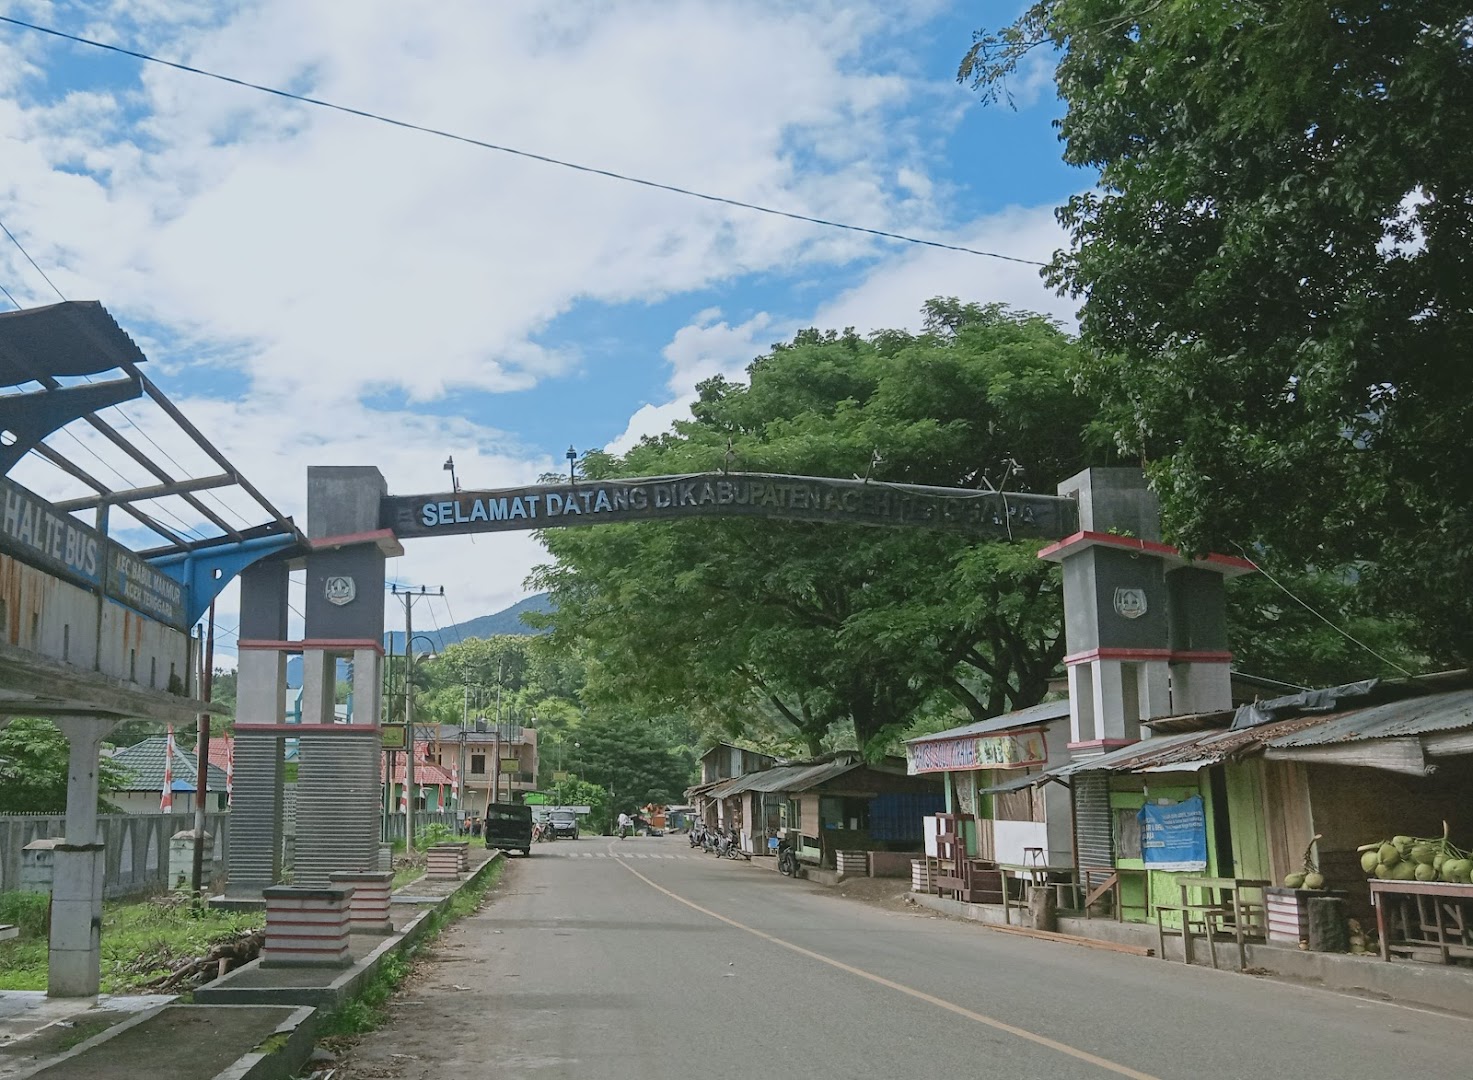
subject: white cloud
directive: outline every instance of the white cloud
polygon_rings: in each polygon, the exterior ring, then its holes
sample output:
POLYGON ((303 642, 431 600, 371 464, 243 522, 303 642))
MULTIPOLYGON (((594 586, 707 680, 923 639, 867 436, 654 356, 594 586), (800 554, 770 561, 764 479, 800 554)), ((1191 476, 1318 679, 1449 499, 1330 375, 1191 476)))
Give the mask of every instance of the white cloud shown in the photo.
MULTIPOLYGON (((717 373, 744 382, 744 368, 775 341, 789 338, 800 325, 831 329, 854 328, 862 333, 888 328, 920 329, 924 301, 940 296, 984 303, 1000 303, 1049 316, 1069 328, 1075 328, 1075 303, 1054 294, 1038 276, 1038 267, 916 245, 898 250, 867 273, 860 284, 822 303, 808 318, 776 318, 763 311, 736 327, 720 320, 720 310, 705 309, 677 333, 662 353, 670 365, 669 400, 645 405, 635 413, 625 431, 607 447, 613 453, 624 453, 644 436, 666 432, 674 421, 688 417, 696 383, 717 373)), ((1068 241, 1049 207, 1012 208, 953 232, 955 244, 1044 262, 1068 241)))

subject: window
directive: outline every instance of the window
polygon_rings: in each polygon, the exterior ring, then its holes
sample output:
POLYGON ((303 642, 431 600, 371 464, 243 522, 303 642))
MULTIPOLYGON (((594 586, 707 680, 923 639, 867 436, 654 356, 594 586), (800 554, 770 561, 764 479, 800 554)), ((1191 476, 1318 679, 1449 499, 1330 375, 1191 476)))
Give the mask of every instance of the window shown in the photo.
POLYGON ((1141 829, 1139 817, 1140 810, 1136 808, 1116 808, 1114 812, 1115 822, 1116 850, 1120 859, 1142 859, 1141 829))
POLYGON ((791 829, 802 829, 801 800, 789 798, 786 803, 785 826, 791 829))
POLYGON ((472 775, 483 776, 486 774, 486 755, 482 754, 471 754, 471 766, 470 770, 472 775))

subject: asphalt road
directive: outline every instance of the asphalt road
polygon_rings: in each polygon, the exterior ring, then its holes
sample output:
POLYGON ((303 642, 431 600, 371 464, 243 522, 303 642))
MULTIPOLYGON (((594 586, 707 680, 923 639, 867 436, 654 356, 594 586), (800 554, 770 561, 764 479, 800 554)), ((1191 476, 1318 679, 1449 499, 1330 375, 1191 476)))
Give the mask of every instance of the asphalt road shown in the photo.
POLYGON ((1375 1080, 1408 1075, 1473 1076, 1473 1022, 1235 974, 1006 935, 917 912, 854 902, 761 868, 691 852, 683 837, 613 840, 593 838, 537 846, 531 858, 513 860, 493 902, 443 936, 426 974, 396 1004, 391 1025, 364 1041, 351 1061, 350 1077, 495 1077, 513 1080, 737 1080, 947 1076, 1079 1080, 1123 1076, 1146 1080, 1210 1080, 1289 1076, 1302 1080, 1375 1080))

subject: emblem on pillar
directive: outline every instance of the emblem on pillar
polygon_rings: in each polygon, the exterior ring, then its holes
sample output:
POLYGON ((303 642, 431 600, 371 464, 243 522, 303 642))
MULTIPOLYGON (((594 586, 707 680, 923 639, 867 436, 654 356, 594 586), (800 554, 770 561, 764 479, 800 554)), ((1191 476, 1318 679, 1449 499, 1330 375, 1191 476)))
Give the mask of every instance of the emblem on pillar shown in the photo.
POLYGON ((1122 587, 1115 590, 1113 605, 1115 612, 1122 617, 1128 619, 1135 619, 1144 615, 1148 608, 1146 593, 1143 589, 1122 587))
POLYGON ((354 580, 351 576, 331 576, 326 579, 325 588, 325 594, 328 602, 338 606, 342 606, 352 602, 356 596, 356 588, 354 580))

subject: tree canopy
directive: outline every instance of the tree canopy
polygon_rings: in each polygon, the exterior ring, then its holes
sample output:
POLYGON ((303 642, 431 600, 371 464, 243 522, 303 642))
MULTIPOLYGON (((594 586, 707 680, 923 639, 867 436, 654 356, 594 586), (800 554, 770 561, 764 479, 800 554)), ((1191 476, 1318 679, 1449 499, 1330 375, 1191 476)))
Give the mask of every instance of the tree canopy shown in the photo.
MULTIPOLYGON (((62 813, 66 809, 69 763, 69 745, 66 738, 51 721, 39 718, 16 718, 0 730, 0 813, 62 813)), ((104 756, 99 763, 99 790, 103 793, 118 790, 130 782, 131 776, 128 770, 104 756)), ((99 811, 116 809, 103 798, 99 798, 99 811)))
MULTIPOLYGON (((1063 651, 1058 571, 1035 558, 1037 544, 980 543, 940 532, 737 519, 646 523, 544 533, 555 560, 534 579, 553 594, 553 643, 579 642, 598 663, 590 672, 590 693, 643 706, 724 718, 730 731, 782 717, 810 750, 818 750, 833 724, 843 724, 868 751, 880 750, 927 710, 962 708, 979 718, 1040 701, 1063 651)), ((884 331, 870 336, 809 329, 752 362, 745 385, 716 378, 701 384, 691 417, 667 436, 646 439, 621 458, 590 454, 583 464, 590 478, 687 473, 721 468, 979 488, 987 484, 1052 493, 1057 482, 1100 457, 1089 400, 1074 393, 1075 345, 1044 318, 947 299, 928 303, 924 332, 884 331)))
POLYGON ((1050 280, 1083 300, 1084 386, 1103 400, 1122 453, 1146 461, 1172 537, 1195 550, 1263 544, 1291 563, 1328 569, 1348 566, 1383 611, 1403 614, 1436 659, 1473 659, 1473 462, 1466 425, 1473 399, 1473 45, 1466 2, 1439 0, 1328 5, 1316 0, 1227 0, 1221 3, 1139 3, 1134 0, 1041 0, 1010 27, 979 33, 958 74, 994 97, 1034 49, 1056 51, 1056 84, 1066 109, 1059 126, 1066 162, 1099 170, 1099 188, 1072 198, 1058 213, 1074 242, 1050 267, 1050 280))

